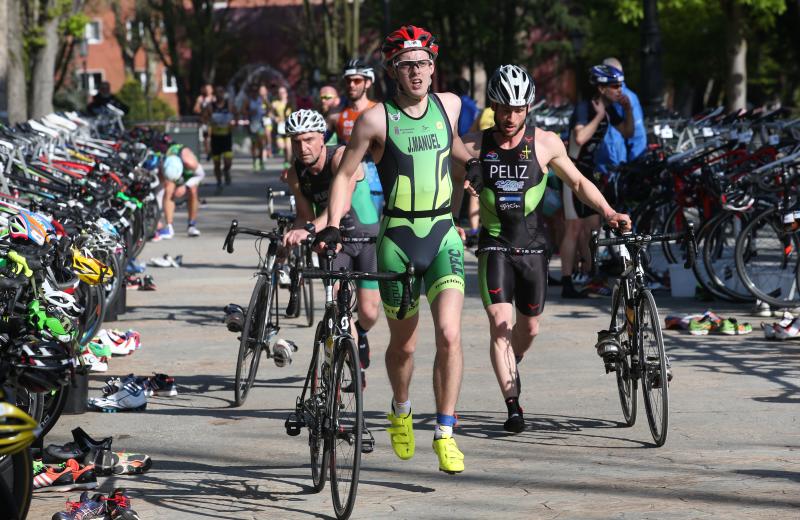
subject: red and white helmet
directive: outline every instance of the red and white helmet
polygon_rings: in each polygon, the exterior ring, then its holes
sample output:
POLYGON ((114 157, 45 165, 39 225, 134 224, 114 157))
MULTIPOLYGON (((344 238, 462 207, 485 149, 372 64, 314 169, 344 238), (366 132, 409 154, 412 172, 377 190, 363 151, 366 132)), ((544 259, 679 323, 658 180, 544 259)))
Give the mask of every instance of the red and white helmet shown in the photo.
POLYGON ((434 60, 438 55, 439 46, 435 38, 430 32, 425 29, 411 25, 406 25, 390 33, 385 39, 381 49, 384 64, 388 63, 398 55, 404 52, 417 49, 423 50, 429 53, 434 60))

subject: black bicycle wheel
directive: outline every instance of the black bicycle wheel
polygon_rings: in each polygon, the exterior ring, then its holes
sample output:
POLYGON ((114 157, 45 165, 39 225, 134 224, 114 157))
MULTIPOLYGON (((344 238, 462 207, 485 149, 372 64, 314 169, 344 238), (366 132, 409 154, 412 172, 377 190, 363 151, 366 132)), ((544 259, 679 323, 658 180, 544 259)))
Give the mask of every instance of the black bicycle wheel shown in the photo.
POLYGON ((42 429, 39 437, 44 437, 53 427, 61 416, 67 400, 67 391, 66 387, 62 386, 50 392, 41 394, 43 399, 42 409, 43 409, 42 417, 39 424, 42 429))
POLYGON ((745 214, 736 212, 724 212, 715 217, 702 228, 704 239, 702 243, 698 240, 698 248, 702 255, 702 262, 695 262, 695 274, 702 265, 707 275, 707 280, 700 282, 715 295, 726 300, 737 302, 754 302, 754 297, 744 286, 737 271, 735 261, 735 245, 747 218, 745 214))
POLYGON ((349 518, 355 503, 360 468, 363 425, 362 393, 358 354, 356 344, 349 338, 343 338, 336 349, 333 393, 332 406, 332 430, 329 434, 330 450, 329 460, 332 495, 335 513, 339 520, 349 518), (342 388, 352 387, 353 392, 344 392, 342 388))
POLYGON ((632 374, 630 357, 635 345, 631 338, 629 328, 625 316, 625 305, 619 285, 614 288, 612 299, 612 322, 618 338, 621 350, 615 365, 615 371, 619 398, 626 426, 633 426, 636 420, 637 412, 637 383, 632 374))
POLYGON ((736 268, 744 285, 756 298, 779 308, 800 306, 800 290, 797 279, 800 262, 800 242, 796 233, 784 231, 781 212, 777 207, 763 212, 756 216, 745 225, 736 243, 735 254, 736 268))
POLYGON ((265 331, 269 318, 268 312, 271 307, 272 293, 272 285, 269 279, 263 275, 258 277, 246 314, 240 341, 235 378, 235 405, 240 406, 244 403, 255 380, 263 347, 263 342, 265 335, 265 331))
POLYGON ((640 348, 640 358, 641 376, 645 409, 653 438, 657 446, 661 446, 665 443, 667 436, 669 412, 669 399, 667 362, 656 303, 650 291, 644 290, 639 309, 638 328, 640 348))
POLYGON ((0 509, 5 519, 14 520, 26 520, 32 495, 33 476, 32 471, 32 461, 29 447, 13 455, 0 456, 0 509))
POLYGON ((306 323, 309 328, 314 324, 314 301, 313 280, 309 279, 303 279, 301 282, 303 304, 306 317, 306 323))
POLYGON ((326 473, 328 469, 329 445, 325 442, 324 427, 325 423, 326 383, 323 377, 322 369, 324 342, 323 332, 324 328, 322 321, 318 325, 314 341, 314 350, 311 367, 311 376, 310 397, 314 411, 314 424, 309 427, 309 444, 313 487, 315 492, 319 492, 324 488, 326 480, 326 473))

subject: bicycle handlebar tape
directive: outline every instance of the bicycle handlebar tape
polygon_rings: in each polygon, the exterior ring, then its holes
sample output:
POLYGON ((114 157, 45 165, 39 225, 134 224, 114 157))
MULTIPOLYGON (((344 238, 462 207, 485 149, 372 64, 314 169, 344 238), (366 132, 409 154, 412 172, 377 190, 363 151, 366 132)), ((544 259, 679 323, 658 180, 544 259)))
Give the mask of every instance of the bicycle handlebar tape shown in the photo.
POLYGON ((411 298, 412 286, 414 275, 414 265, 409 265, 406 271, 406 275, 403 281, 403 292, 401 298, 401 304, 397 314, 397 319, 402 320, 404 319, 411 304, 411 298))

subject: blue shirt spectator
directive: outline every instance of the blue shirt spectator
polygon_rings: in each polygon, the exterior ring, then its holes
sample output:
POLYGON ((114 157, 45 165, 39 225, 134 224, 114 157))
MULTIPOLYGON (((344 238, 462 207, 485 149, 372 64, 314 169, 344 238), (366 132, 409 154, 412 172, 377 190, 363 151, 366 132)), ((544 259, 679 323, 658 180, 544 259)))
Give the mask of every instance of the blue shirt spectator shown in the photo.
POLYGON ((457 126, 459 137, 468 133, 479 113, 479 109, 475 101, 469 95, 469 90, 470 84, 465 78, 458 78, 451 84, 451 90, 461 98, 461 109, 457 126))
MULTIPOLYGON (((614 164, 619 164, 619 162, 630 162, 642 155, 646 149, 647 145, 647 139, 643 111, 638 96, 623 83, 623 93, 630 99, 634 122, 634 136, 626 140, 614 127, 610 129, 606 137, 605 146, 608 150, 609 157, 620 159, 614 164)), ((611 107, 620 115, 624 114, 622 106, 618 103, 614 103, 611 107)))

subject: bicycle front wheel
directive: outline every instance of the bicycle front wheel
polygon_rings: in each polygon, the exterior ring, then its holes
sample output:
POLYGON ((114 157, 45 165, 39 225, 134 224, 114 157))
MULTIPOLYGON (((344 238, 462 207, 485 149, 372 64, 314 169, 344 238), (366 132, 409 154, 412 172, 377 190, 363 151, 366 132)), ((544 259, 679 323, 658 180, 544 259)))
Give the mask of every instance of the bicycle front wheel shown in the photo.
POLYGON ((309 429, 309 444, 313 485, 315 493, 324 489, 326 478, 326 472, 328 468, 329 446, 325 441, 324 429, 325 419, 325 404, 326 400, 325 383, 322 369, 324 342, 323 332, 324 328, 323 322, 319 322, 315 336, 313 357, 310 372, 310 390, 311 400, 314 412, 314 423, 309 429))
POLYGON ((638 331, 639 335, 641 376, 645 408, 651 433, 657 446, 662 446, 667 438, 669 407, 668 376, 667 361, 656 303, 650 291, 644 290, 640 304, 638 331))
POLYGON ((244 403, 255 380, 263 347, 263 342, 265 335, 265 328, 268 322, 273 290, 271 281, 265 276, 259 276, 248 306, 243 327, 237 361, 235 380, 235 405, 240 406, 244 403))
POLYGON ((612 297, 612 327, 616 330, 620 348, 620 352, 615 367, 617 386, 621 406, 626 426, 633 426, 636 420, 637 410, 637 383, 632 374, 630 358, 635 346, 631 337, 625 314, 625 303, 620 286, 616 284, 612 297))
POLYGON ((0 511, 4 511, 4 517, 13 520, 24 520, 27 516, 32 494, 32 484, 33 480, 32 467, 32 461, 29 447, 13 455, 0 456, 0 511))
POLYGON ((307 326, 310 327, 314 324, 314 295, 312 279, 303 279, 301 282, 301 289, 307 326))
POLYGON ((334 398, 330 400, 332 404, 332 430, 329 435, 330 449, 330 476, 333 502, 336 515, 339 520, 349 518, 355 503, 360 468, 363 425, 362 392, 359 358, 356 345, 351 338, 343 338, 338 346, 335 360, 334 385, 331 390, 334 398))

